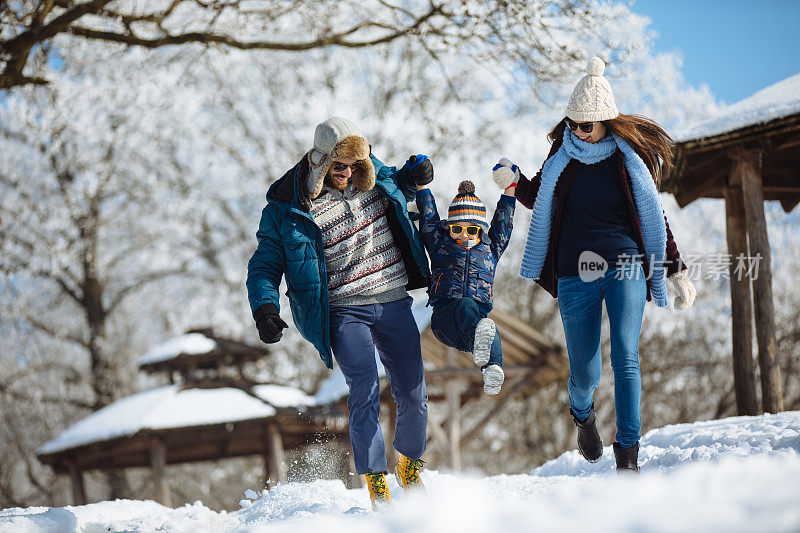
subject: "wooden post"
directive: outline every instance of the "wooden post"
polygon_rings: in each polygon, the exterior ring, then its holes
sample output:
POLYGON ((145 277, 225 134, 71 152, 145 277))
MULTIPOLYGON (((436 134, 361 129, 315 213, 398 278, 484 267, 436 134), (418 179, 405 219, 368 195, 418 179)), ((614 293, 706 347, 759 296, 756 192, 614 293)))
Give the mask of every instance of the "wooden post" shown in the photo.
POLYGON ((348 455, 348 463, 350 470, 353 474, 352 479, 353 477, 353 488, 364 488, 364 479, 361 474, 357 473, 355 464, 354 457, 352 450, 352 446, 348 439, 348 445, 350 448, 348 455))
POLYGON ((359 477, 355 474, 355 470, 351 468, 350 458, 352 454, 350 453, 341 453, 339 460, 339 467, 342 474, 341 479, 347 489, 360 488, 356 484, 356 478, 359 477))
POLYGON ((393 443, 395 438, 397 415, 397 405, 393 398, 389 393, 388 398, 388 420, 385 443, 387 458, 387 467, 389 472, 393 472, 399 458, 397 450, 394 448, 393 443))
POLYGON ((171 496, 168 481, 166 475, 166 447, 163 440, 156 438, 151 442, 151 467, 153 474, 156 501, 168 507, 171 507, 171 496))
POLYGON ((267 443, 269 466, 270 473, 274 481, 284 482, 287 478, 287 474, 284 462, 284 453, 281 434, 277 424, 269 424, 267 427, 267 443))
POLYGON ((726 185, 724 189, 726 212, 726 234, 728 251, 731 257, 729 272, 732 318, 732 350, 735 396, 738 415, 760 415, 757 401, 752 346, 752 323, 750 277, 737 272, 737 256, 748 256, 747 238, 742 190, 738 188, 732 188, 726 185))
MULTIPOLYGON (((449 462, 451 470, 459 470, 461 466, 460 447, 460 409, 459 382, 453 378, 445 380, 445 395, 447 400, 448 410, 448 429, 449 451, 449 462)), ((458 355, 455 349, 449 347, 447 358, 448 368, 455 368, 458 355)))
POLYGON ((266 489, 270 490, 274 485, 274 480, 271 479, 271 475, 272 475, 270 467, 270 455, 266 449, 263 455, 264 465, 264 485, 266 489))
POLYGON ((427 421, 427 446, 426 453, 434 449, 438 446, 445 450, 449 444, 449 436, 442 427, 442 425, 434 418, 429 413, 427 421))
POLYGON ((512 382, 506 384, 506 389, 502 391, 501 395, 496 401, 494 406, 487 412, 485 416, 474 425, 461 439, 461 444, 465 445, 471 440, 477 437, 483 428, 500 413, 505 406, 528 386, 534 375, 533 371, 515 378, 512 382))
POLYGON ((69 462, 68 465, 69 473, 71 480, 73 505, 77 506, 80 505, 85 505, 88 503, 85 490, 83 475, 82 471, 78 468, 74 462, 69 462))
POLYGON ((758 353, 760 369, 763 408, 765 412, 775 413, 783 410, 783 400, 780 367, 775 363, 777 358, 775 340, 774 312, 771 279, 771 259, 764 208, 763 186, 760 170, 760 153, 755 151, 741 151, 735 158, 733 173, 742 184, 750 256, 756 260, 760 257, 757 276, 752 280, 758 353))

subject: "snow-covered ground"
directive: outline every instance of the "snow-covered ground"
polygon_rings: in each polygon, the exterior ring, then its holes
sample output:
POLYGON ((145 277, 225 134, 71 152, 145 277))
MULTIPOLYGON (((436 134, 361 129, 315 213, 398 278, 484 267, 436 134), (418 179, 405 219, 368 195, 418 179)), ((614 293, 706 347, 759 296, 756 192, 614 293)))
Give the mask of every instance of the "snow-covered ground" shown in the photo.
POLYGON ((215 512, 199 502, 172 510, 151 501, 126 501, 104 502, 77 507, 12 509, 0 510, 0 531, 43 532, 157 531, 300 531, 401 532, 592 531, 639 532, 684 531, 800 532, 800 411, 777 414, 670 426, 648 432, 642 439, 641 476, 615 476, 610 445, 599 463, 590 466, 573 450, 537 468, 529 475, 472 476, 425 472, 426 494, 405 497, 392 476, 390 484, 396 508, 382 513, 371 513, 366 489, 348 491, 340 481, 320 480, 310 483, 287 483, 261 495, 249 490, 237 512, 215 512))

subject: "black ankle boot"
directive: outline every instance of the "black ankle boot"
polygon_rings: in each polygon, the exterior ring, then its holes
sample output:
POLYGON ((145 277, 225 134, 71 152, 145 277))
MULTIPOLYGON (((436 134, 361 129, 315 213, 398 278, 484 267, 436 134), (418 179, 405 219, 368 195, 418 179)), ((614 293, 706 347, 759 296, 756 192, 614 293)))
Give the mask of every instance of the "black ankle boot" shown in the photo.
POLYGON ((582 422, 570 408, 570 412, 578 429, 578 438, 577 436, 578 449, 582 456, 588 461, 592 463, 599 461, 603 453, 603 443, 596 426, 596 418, 593 404, 589 412, 589 416, 582 422))
POLYGON ((616 468, 619 473, 621 471, 639 473, 638 460, 639 442, 627 448, 623 448, 619 442, 614 442, 613 446, 616 462, 616 468))

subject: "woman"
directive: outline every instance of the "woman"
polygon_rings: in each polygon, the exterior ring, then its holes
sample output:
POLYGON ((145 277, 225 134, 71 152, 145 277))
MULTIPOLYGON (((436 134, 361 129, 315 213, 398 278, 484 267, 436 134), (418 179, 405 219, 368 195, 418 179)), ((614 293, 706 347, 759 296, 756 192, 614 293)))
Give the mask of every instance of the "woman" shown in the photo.
POLYGON ((588 74, 579 81, 566 108, 566 117, 550 131, 551 151, 541 170, 529 181, 505 158, 495 166, 494 177, 500 186, 517 182, 516 199, 533 211, 520 272, 523 277, 533 279, 558 300, 566 341, 570 367, 568 386, 570 410, 578 430, 578 449, 585 459, 595 463, 603 454, 603 444, 596 427, 593 393, 599 382, 601 371, 600 342, 601 306, 604 299, 610 324, 611 360, 614 373, 617 432, 613 446, 618 470, 638 471, 641 383, 638 348, 645 301, 653 299, 660 308, 668 304, 665 278, 671 281, 677 291, 675 307, 682 310, 692 304, 697 293, 687 275, 660 204, 657 187, 661 177, 672 165, 672 140, 660 126, 645 117, 619 114, 610 85, 603 75, 605 64, 596 56, 589 61, 588 74))

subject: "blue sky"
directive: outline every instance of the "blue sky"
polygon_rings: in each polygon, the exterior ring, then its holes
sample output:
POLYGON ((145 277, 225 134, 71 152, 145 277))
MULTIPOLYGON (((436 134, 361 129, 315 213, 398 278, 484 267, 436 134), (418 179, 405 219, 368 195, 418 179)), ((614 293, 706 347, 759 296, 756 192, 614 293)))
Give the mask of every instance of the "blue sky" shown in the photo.
POLYGON ((717 98, 729 104, 742 99, 767 86, 800 72, 800 0, 636 0, 631 10, 652 19, 651 29, 659 34, 655 41, 656 52, 679 50, 683 57, 683 73, 688 83, 697 86, 705 82, 717 98))
MULTIPOLYGON (((683 74, 691 85, 707 84, 718 99, 730 104, 749 96, 758 90, 800 72, 800 0, 620 0, 633 3, 632 10, 652 19, 651 29, 659 33, 654 43, 656 52, 679 50, 683 58, 683 74)), ((0 105, 4 96, 0 91, 0 105)))

